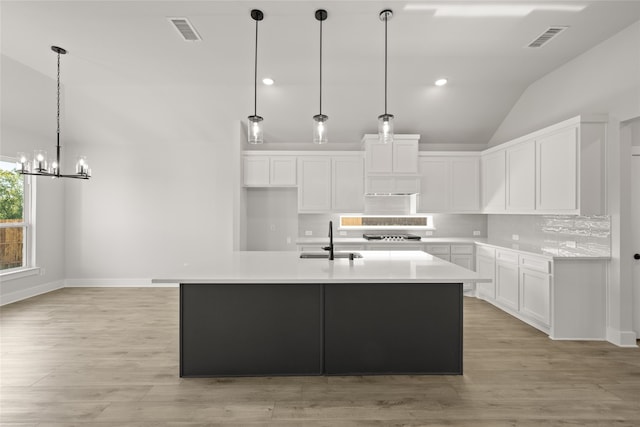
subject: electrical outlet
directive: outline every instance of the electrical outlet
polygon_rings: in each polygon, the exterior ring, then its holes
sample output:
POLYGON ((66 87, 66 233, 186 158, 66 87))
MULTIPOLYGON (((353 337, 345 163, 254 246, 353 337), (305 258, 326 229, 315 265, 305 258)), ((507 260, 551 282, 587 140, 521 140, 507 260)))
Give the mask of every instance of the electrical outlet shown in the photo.
POLYGON ((347 232, 345 231, 339 231, 339 235, 342 236, 346 236, 347 234, 347 232))
POLYGON ((289 244, 293 243, 292 242, 291 236, 290 238, 289 235, 286 239, 286 243, 289 244))
POLYGON ((517 234, 513 234, 512 236, 512 240, 517 241, 519 240, 519 235, 517 234))
POLYGON ((480 236, 481 234, 481 232, 477 230, 476 230, 474 231, 473 232, 473 236, 480 236))
POLYGON ((426 232, 425 230, 425 235, 427 236, 431 236, 433 235, 433 231, 427 230, 426 232))
POLYGON ((567 247, 570 248, 577 248, 577 242, 575 241, 567 241, 566 244, 567 247))
POLYGON ((314 233, 310 230, 306 230, 305 232, 305 236, 312 236, 313 234, 314 233))
POLYGON ((43 276, 46 274, 46 269, 43 267, 41 267, 40 270, 40 275, 43 276))
POLYGON ((275 224, 270 224, 270 231, 275 231, 276 229, 276 228, 275 224))

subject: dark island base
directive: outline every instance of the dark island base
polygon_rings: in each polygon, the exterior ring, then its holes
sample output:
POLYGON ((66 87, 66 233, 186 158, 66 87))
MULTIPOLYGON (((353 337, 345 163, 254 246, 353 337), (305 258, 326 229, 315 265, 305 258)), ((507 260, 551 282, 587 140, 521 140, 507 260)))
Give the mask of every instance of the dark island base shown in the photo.
POLYGON ((393 284, 180 284, 180 377, 231 376, 326 375, 403 374, 462 374, 462 284, 393 284))

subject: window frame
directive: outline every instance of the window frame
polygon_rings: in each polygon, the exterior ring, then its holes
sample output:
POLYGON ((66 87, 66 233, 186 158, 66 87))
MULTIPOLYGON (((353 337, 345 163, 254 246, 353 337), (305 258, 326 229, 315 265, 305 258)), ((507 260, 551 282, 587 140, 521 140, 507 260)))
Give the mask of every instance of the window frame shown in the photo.
MULTIPOLYGON (((22 222, 10 223, 0 223, 0 228, 10 228, 23 227, 23 266, 11 268, 10 269, 0 270, 0 278, 3 281, 35 275, 40 273, 40 269, 36 265, 36 242, 35 211, 36 201, 35 197, 36 187, 36 180, 31 176, 27 175, 23 175, 23 218, 22 222)), ((0 156, 0 161, 10 163, 15 163, 18 159, 7 156, 0 156)))

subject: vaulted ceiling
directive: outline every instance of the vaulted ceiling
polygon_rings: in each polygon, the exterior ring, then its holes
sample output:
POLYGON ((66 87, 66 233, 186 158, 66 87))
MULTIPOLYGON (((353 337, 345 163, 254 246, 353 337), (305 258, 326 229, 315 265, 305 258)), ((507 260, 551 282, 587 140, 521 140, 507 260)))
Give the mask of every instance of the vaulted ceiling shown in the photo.
MULTIPOLYGON (((258 113, 265 118, 266 142, 309 143, 313 115, 318 113, 319 26, 313 14, 319 7, 329 11, 323 26, 323 112, 329 116, 330 142, 355 142, 364 134, 376 132, 376 118, 384 109, 384 25, 377 16, 382 9, 393 8, 394 15, 388 24, 388 111, 396 116, 396 133, 421 133, 422 142, 437 144, 486 144, 523 91, 536 80, 640 19, 640 1, 497 1, 439 1, 123 1, 18 1, 1 2, 2 54, 55 79, 55 59, 48 46, 56 44, 69 50, 64 63, 64 84, 68 86, 166 86, 190 88, 217 86, 235 89, 237 105, 246 105, 234 112, 241 121, 253 112, 253 58, 255 22, 250 18, 250 9, 260 8, 266 17, 259 23, 258 77, 273 77, 273 87, 258 83, 258 113), (203 41, 184 42, 167 17, 188 17, 203 41), (535 49, 525 47, 550 26, 570 27, 544 47, 535 49), (435 79, 446 76, 450 84, 436 88, 435 79)), ((226 99, 197 99, 192 102, 226 103, 226 99)))

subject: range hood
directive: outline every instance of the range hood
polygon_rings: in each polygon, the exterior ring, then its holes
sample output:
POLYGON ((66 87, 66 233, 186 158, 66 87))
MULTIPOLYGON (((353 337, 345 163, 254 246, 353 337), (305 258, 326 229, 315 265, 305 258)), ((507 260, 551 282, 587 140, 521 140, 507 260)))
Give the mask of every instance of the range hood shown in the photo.
POLYGON ((408 215, 416 214, 417 210, 417 193, 366 193, 364 197, 364 210, 365 214, 379 214, 408 215))

